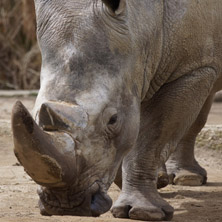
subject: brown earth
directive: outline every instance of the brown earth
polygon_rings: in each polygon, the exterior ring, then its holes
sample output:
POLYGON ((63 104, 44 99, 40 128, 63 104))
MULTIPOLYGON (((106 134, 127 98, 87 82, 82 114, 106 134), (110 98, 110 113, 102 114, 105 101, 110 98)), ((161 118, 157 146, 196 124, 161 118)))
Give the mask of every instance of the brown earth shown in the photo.
MULTIPOLYGON (((122 220, 113 218, 110 212, 103 215, 99 218, 71 217, 44 217, 39 214, 38 204, 38 197, 36 193, 37 186, 24 171, 22 167, 18 165, 13 153, 13 148, 10 130, 9 128, 10 120, 10 114, 13 103, 18 99, 16 98, 0 98, 0 221, 7 222, 37 222, 41 221, 64 222, 75 222, 79 221, 84 222, 91 222, 98 221, 102 222, 133 221, 124 219, 122 220)), ((160 190, 161 195, 175 208, 175 213, 173 221, 183 222, 187 221, 204 222, 202 221, 213 222, 222 222, 222 153, 220 150, 216 150, 203 148, 197 148, 196 153, 198 160, 208 171, 208 181, 207 185, 198 187, 170 186, 160 190)), ((222 103, 215 103, 208 120, 208 124, 222 124, 222 103)), ((30 111, 33 106, 35 97, 29 97, 27 98, 20 98, 28 108, 30 111)), ((114 201, 118 197, 119 191, 115 185, 111 186, 109 193, 114 201)))

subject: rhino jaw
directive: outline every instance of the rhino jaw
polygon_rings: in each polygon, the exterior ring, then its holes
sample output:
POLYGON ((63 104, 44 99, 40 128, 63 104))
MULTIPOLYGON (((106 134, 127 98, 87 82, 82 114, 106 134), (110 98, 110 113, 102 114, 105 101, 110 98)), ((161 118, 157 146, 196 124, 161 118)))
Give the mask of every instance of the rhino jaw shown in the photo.
POLYGON ((32 178, 35 182, 41 185, 48 187, 62 187, 67 185, 73 183, 76 178, 76 157, 74 151, 74 147, 75 143, 70 136, 64 133, 46 133, 36 124, 34 120, 30 114, 20 101, 17 101, 13 108, 12 115, 12 126, 14 145, 14 151, 16 156, 25 169, 25 170, 32 178), (67 147, 65 151, 61 148, 62 145, 67 147))

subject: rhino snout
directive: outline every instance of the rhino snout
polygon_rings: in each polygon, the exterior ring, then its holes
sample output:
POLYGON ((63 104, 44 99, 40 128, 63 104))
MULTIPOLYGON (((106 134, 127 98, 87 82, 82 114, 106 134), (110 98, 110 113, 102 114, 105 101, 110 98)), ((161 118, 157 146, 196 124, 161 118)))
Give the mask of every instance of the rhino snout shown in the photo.
MULTIPOLYGON (((39 197, 40 197, 39 204, 41 214, 46 215, 64 215, 87 216, 98 216, 106 212, 111 208, 112 200, 101 187, 98 181, 87 182, 83 185, 80 184, 80 177, 81 173, 79 170, 81 163, 81 158, 77 153, 78 144, 76 144, 71 134, 63 130, 44 130, 38 125, 36 123, 30 114, 21 102, 17 102, 13 108, 12 117, 12 125, 14 144, 14 151, 16 156, 27 172, 35 182, 42 186, 38 191, 39 197)), ((60 104, 52 103, 54 104, 43 104, 40 111, 40 121, 46 128, 57 120, 65 123, 62 125, 52 125, 54 126, 64 126, 69 119, 69 115, 72 110, 62 110, 60 104), (45 122, 47 120, 47 114, 51 122, 45 122)), ((77 107, 73 107, 77 109, 73 112, 80 117, 85 117, 83 113, 77 107)), ((74 123, 84 126, 86 118, 82 118, 82 120, 74 123)))

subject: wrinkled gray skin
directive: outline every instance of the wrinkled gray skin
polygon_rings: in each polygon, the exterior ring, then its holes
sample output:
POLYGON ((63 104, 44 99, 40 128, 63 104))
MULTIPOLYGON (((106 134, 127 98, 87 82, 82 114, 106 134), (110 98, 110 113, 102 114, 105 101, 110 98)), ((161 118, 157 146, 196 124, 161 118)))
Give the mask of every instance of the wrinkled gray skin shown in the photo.
POLYGON ((115 182, 122 188, 121 194, 112 208, 112 212, 115 217, 148 220, 167 220, 172 218, 173 208, 159 196, 156 187, 164 187, 168 182, 185 185, 199 185, 206 182, 206 172, 196 161, 193 153, 195 138, 205 123, 215 92, 222 88, 222 28, 222 3, 216 0, 203 0, 199 1, 189 0, 103 0, 65 0, 35 0, 37 20, 37 33, 42 56, 41 87, 34 110, 34 118, 37 124, 19 101, 14 107, 12 120, 15 145, 15 153, 31 177, 42 186, 39 190, 41 213, 45 215, 74 215, 97 216, 107 211, 111 206, 111 200, 106 193, 118 172, 115 182), (166 165, 164 163, 175 149, 166 165))

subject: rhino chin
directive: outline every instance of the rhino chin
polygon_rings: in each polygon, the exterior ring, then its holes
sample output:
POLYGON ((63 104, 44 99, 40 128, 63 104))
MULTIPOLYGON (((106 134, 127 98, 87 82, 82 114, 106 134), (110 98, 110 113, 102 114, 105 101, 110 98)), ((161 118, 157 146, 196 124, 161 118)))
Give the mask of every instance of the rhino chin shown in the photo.
POLYGON ((40 213, 45 216, 58 215, 63 216, 61 215, 80 216, 90 216, 97 217, 106 212, 110 209, 112 205, 112 201, 110 197, 106 193, 101 191, 97 183, 94 183, 89 189, 83 192, 76 194, 72 194, 71 190, 55 190, 44 188, 39 188, 38 193, 40 198, 39 203, 40 213), (95 193, 95 188, 97 190, 95 193))

